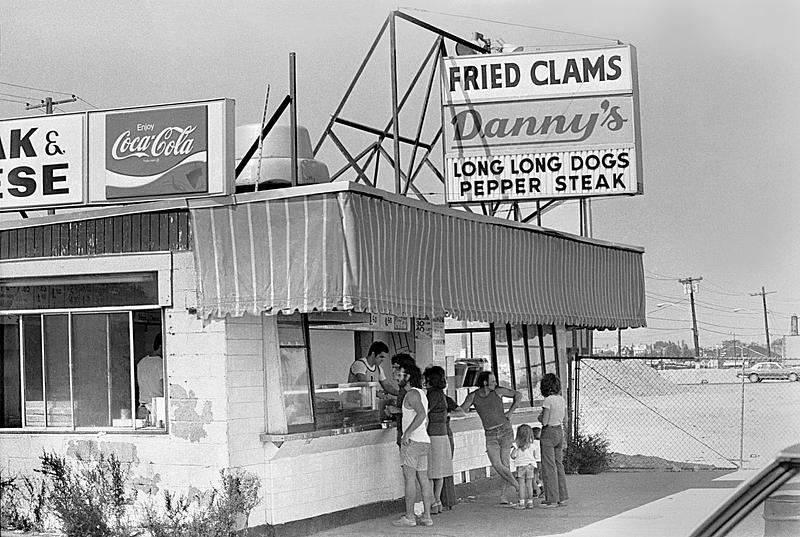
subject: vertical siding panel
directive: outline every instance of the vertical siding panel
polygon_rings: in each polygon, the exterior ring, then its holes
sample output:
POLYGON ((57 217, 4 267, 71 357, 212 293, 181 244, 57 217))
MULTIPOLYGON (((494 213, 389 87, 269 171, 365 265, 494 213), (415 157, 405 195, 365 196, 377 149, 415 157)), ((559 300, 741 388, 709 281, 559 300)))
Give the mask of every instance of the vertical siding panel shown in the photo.
POLYGON ((16 230, 8 230, 3 233, 4 241, 3 245, 2 254, 4 259, 9 259, 13 258, 12 250, 15 251, 15 247, 14 243, 16 239, 16 230))
POLYGON ((132 233, 131 229, 132 225, 132 220, 131 215, 124 215, 121 217, 122 223, 122 251, 126 253, 131 251, 131 244, 132 233))
POLYGON ((100 254, 105 253, 105 219, 99 219, 95 221, 94 251, 95 254, 100 254))
POLYGON ((112 249, 113 253, 121 253, 123 250, 123 225, 121 217, 112 217, 112 234, 113 232, 112 249))
POLYGON ((158 215, 159 221, 159 237, 158 250, 163 251, 169 251, 169 218, 167 213, 163 212, 158 215))
POLYGON ((94 219, 86 220, 86 255, 96 255, 96 231, 98 220, 94 219))
POLYGON ((140 214, 132 214, 131 217, 131 251, 136 252, 142 251, 141 244, 141 222, 142 218, 140 214))
POLYGON ((9 246, 8 248, 9 235, 9 231, 0 231, 0 259, 8 259, 8 254, 9 246))
POLYGON ((189 229, 188 220, 189 216, 188 211, 182 211, 178 213, 178 250, 189 250, 189 229))
POLYGON ((68 255, 69 227, 65 222, 61 224, 57 224, 58 228, 58 240, 57 245, 54 246, 56 250, 55 256, 63 256, 68 255))
POLYGON ((60 226, 57 224, 48 226, 50 233, 50 241, 49 256, 54 257, 59 256, 60 238, 60 226))
POLYGON ((104 219, 104 253, 109 254, 114 252, 114 218, 109 217, 104 219))
POLYGON ((34 257, 42 257, 44 252, 43 241, 43 228, 47 226, 37 226, 33 228, 34 252, 34 257))
POLYGON ((151 231, 150 220, 150 214, 142 214, 140 221, 140 241, 141 251, 151 251, 151 239, 150 235, 151 231))
POLYGON ((29 227, 24 229, 24 249, 22 249, 23 255, 28 258, 33 257, 34 251, 34 229, 29 227))
POLYGON ((78 222, 70 222, 68 225, 69 232, 68 255, 77 255, 78 249, 79 234, 78 233, 78 222))
POLYGON ((77 224, 76 251, 76 255, 85 255, 86 251, 86 230, 87 226, 85 221, 78 221, 77 224))
POLYGON ((169 242, 169 250, 178 250, 179 246, 178 215, 176 211, 172 211, 168 213, 169 242))
POLYGON ((158 213, 150 213, 150 238, 149 251, 155 251, 159 250, 160 241, 159 234, 160 221, 158 213))

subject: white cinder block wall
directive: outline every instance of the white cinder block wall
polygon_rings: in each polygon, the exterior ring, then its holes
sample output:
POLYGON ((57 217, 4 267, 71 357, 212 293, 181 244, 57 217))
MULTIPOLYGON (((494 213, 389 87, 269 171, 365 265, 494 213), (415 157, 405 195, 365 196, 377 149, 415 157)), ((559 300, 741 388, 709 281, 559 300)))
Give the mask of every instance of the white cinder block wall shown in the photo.
MULTIPOLYGON (((0 433, 0 466, 9 471, 30 474, 38 465, 43 449, 71 455, 95 452, 115 453, 131 466, 133 481, 137 488, 161 493, 164 489, 187 494, 219 484, 219 469, 238 466, 260 477, 263 501, 250 515, 249 525, 280 524, 380 501, 396 499, 404 495, 395 428, 313 439, 285 441, 281 446, 259 440, 266 427, 265 364, 278 361, 266 355, 261 317, 249 315, 239 318, 204 320, 189 311, 198 304, 192 252, 175 252, 172 256, 172 307, 165 308, 164 341, 168 388, 168 434, 100 434, 0 433)), ((461 420, 456 428, 454 461, 455 483, 462 482, 462 472, 489 466, 479 419, 472 417, 461 420)), ((114 256, 123 266, 129 256, 114 256)))
POLYGON ((228 442, 229 466, 241 468, 257 476, 261 482, 260 494, 264 499, 251 513, 249 520, 251 526, 264 525, 267 521, 267 507, 272 497, 267 489, 269 481, 269 471, 268 458, 277 449, 271 444, 265 444, 260 439, 260 434, 265 431, 266 417, 265 378, 263 350, 262 325, 260 317, 248 314, 240 318, 226 318, 226 343, 227 347, 226 368, 228 442))

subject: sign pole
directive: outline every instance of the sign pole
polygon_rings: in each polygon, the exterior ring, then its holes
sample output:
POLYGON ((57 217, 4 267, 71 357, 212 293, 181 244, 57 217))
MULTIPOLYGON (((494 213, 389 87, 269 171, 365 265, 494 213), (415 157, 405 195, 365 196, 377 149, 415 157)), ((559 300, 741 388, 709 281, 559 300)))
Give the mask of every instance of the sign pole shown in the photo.
MULTIPOLYGON (((40 104, 34 105, 26 104, 26 110, 38 109, 39 108, 45 108, 45 115, 52 115, 53 113, 54 106, 60 104, 75 102, 77 101, 77 97, 73 94, 71 98, 65 99, 58 101, 54 101, 52 97, 45 97, 40 104)), ((47 215, 55 215, 55 209, 47 209, 47 215)))

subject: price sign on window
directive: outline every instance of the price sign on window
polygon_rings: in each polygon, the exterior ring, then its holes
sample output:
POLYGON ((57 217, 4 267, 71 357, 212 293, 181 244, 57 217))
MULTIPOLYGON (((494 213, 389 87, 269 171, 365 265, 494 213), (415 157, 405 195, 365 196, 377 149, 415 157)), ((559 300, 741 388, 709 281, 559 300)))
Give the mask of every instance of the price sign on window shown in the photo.
POLYGON ((415 334, 417 338, 422 339, 430 339, 432 336, 432 324, 430 319, 426 318, 417 318, 415 324, 415 334))

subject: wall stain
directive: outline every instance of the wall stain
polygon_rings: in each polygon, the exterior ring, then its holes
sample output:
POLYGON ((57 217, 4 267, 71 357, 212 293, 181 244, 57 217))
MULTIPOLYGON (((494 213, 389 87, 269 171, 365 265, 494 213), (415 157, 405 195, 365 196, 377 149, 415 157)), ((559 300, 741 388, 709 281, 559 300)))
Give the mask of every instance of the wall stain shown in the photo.
POLYGON ((113 454, 118 458, 120 462, 129 464, 132 466, 138 465, 140 461, 138 457, 136 444, 129 442, 98 442, 94 440, 70 440, 67 446, 66 455, 71 457, 89 461, 99 459, 101 454, 106 457, 113 454))
POLYGON ((133 478, 132 483, 134 489, 150 495, 156 495, 159 491, 158 483, 162 482, 160 474, 156 473, 155 475, 149 476, 140 475, 133 478))
POLYGON ((170 384, 170 433, 177 437, 187 439, 191 442, 197 442, 208 435, 204 425, 211 423, 213 416, 211 409, 211 401, 204 402, 201 413, 198 413, 197 408, 198 399, 193 390, 186 391, 182 386, 175 384, 170 384))

